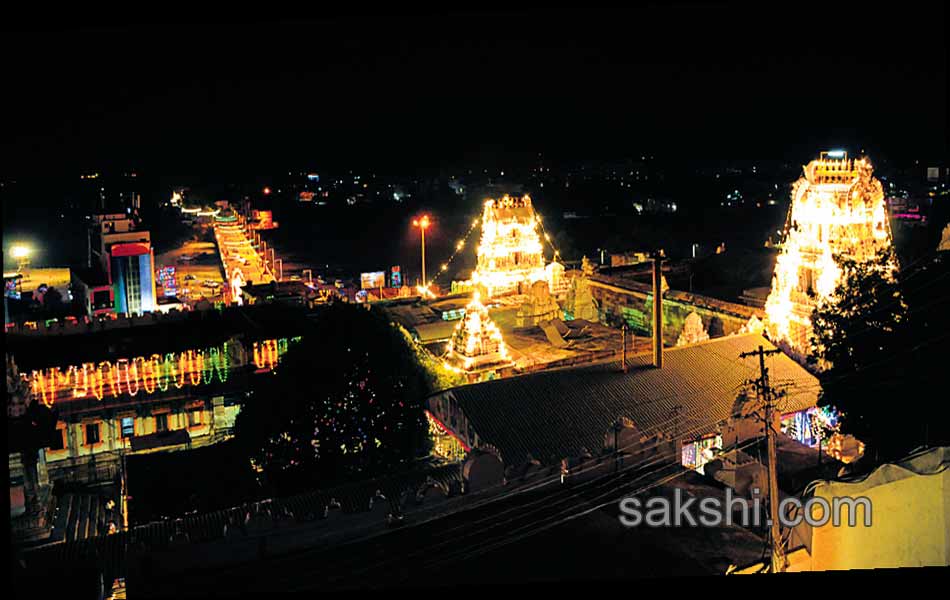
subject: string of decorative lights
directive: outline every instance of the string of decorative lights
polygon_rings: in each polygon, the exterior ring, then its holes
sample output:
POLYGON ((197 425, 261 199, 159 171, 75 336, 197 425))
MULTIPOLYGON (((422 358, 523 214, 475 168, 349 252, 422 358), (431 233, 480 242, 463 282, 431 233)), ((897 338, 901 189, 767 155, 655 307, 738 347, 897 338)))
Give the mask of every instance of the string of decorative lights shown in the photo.
POLYGON ((541 230, 542 236, 548 244, 551 249, 553 253, 553 260, 558 261, 560 254, 559 250, 555 247, 553 243, 552 238, 549 234, 545 229, 543 224, 542 215, 535 210, 535 214, 537 222, 541 230))
POLYGON ((441 265, 439 270, 435 277, 434 276, 427 286, 431 288, 432 285, 437 283, 442 274, 447 272, 457 255, 465 248, 466 244, 480 222, 480 218, 475 218, 464 236, 457 242, 454 250, 448 260, 441 265))
MULTIPOLYGON (((20 375, 29 382, 34 400, 50 407, 58 400, 92 397, 102 401, 108 391, 114 397, 125 395, 135 397, 142 388, 147 395, 167 392, 171 383, 179 390, 189 383, 194 387, 212 384, 215 378, 224 384, 228 379, 231 366, 229 344, 225 342, 222 346, 203 349, 190 349, 179 353, 153 354, 149 357, 139 356, 132 359, 122 358, 115 361, 88 362, 78 366, 71 366, 64 371, 57 367, 37 370, 20 375)), ((253 360, 258 370, 273 370, 289 347, 288 339, 282 338, 253 343, 253 360)), ((298 341, 299 336, 290 341, 298 341)))
MULTIPOLYGON (((456 257, 465 247, 472 234, 481 221, 481 218, 475 218, 463 238, 458 241, 453 252, 447 261, 442 263, 438 272, 429 283, 426 290, 420 290, 432 293, 429 290, 433 284, 437 284, 441 276, 448 271, 450 266, 453 264, 456 257)), ((561 257, 559 249, 554 245, 553 238, 544 227, 542 216, 535 211, 536 222, 541 231, 542 236, 551 250, 554 261, 560 261, 561 257)))

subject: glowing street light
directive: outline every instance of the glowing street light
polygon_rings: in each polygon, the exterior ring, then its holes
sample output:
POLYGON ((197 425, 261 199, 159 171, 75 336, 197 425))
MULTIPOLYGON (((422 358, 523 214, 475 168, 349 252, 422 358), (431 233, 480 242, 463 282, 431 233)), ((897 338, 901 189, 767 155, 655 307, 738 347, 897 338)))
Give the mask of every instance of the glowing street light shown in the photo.
POLYGON ((11 248, 11 254, 17 263, 18 272, 29 265, 29 256, 32 250, 28 247, 23 245, 16 245, 11 248))
POLYGON ((421 232, 421 253, 422 275, 422 288, 427 288, 425 266, 425 230, 429 227, 430 223, 428 215, 423 215, 422 217, 413 220, 412 225, 419 228, 421 232))

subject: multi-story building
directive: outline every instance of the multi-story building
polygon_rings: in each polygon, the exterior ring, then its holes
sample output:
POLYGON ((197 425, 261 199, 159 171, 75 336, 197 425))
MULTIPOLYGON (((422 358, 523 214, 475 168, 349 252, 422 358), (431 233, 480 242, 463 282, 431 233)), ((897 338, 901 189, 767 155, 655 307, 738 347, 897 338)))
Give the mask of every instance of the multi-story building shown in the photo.
POLYGON ((52 408, 57 418, 55 433, 44 453, 50 479, 86 483, 109 481, 118 475, 122 456, 131 453, 189 449, 214 443, 228 436, 234 424, 242 397, 253 374, 270 372, 288 348, 290 340, 283 338, 250 343, 248 351, 240 340, 232 339, 219 345, 181 351, 87 362, 63 368, 57 367, 38 369, 19 375, 29 386, 30 400, 52 408))
POLYGON ((157 310, 157 296, 154 278, 154 254, 149 242, 143 243, 129 243, 113 244, 109 250, 110 260, 109 276, 113 284, 115 313, 140 314, 157 310))
POLYGON ((140 314, 157 310, 157 295, 154 274, 154 253, 151 243, 149 231, 141 227, 138 220, 124 213, 95 214, 89 234, 89 250, 88 267, 90 271, 85 278, 79 278, 88 292, 86 296, 90 316, 106 311, 103 278, 111 287, 112 307, 115 313, 140 314))

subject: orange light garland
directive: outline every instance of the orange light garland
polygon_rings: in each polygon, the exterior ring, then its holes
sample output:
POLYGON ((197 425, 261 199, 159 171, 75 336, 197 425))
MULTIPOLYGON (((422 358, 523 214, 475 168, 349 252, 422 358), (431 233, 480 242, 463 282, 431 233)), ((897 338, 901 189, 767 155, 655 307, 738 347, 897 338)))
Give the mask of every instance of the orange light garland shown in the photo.
MULTIPOLYGON (((189 350, 179 353, 167 353, 163 359, 158 353, 147 357, 139 356, 132 359, 121 358, 114 363, 107 361, 72 366, 64 371, 58 368, 40 369, 20 376, 29 381, 34 399, 49 407, 58 400, 92 397, 102 401, 108 391, 114 397, 126 396, 135 397, 142 389, 147 394, 167 392, 172 382, 176 389, 183 389, 189 382, 191 386, 210 385, 216 377, 222 383, 227 381, 230 369, 228 342, 219 347, 189 350)), ((287 339, 272 339, 253 343, 254 363, 258 370, 274 369, 289 346, 287 339)))

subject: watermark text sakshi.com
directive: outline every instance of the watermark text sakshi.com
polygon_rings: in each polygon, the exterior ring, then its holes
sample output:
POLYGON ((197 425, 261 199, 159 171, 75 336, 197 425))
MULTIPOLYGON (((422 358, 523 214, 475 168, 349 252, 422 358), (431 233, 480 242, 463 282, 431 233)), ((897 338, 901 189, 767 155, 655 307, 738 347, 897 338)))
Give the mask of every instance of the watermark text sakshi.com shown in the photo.
MULTIPOLYGON (((753 489, 752 500, 734 495, 732 488, 726 488, 724 499, 716 497, 697 498, 687 496, 681 489, 675 488, 672 499, 664 496, 651 497, 645 502, 636 497, 623 498, 620 503, 620 522, 627 527, 647 526, 652 527, 713 527, 737 525, 743 527, 771 526, 766 502, 762 500, 758 488, 753 489)), ((787 497, 779 503, 778 511, 780 524, 784 527, 795 527, 804 522, 813 527, 820 527, 829 523, 836 527, 844 523, 851 527, 859 526, 859 516, 864 527, 870 527, 872 522, 872 504, 868 497, 834 497, 830 500, 820 497, 813 497, 803 501, 795 497, 787 497)))

